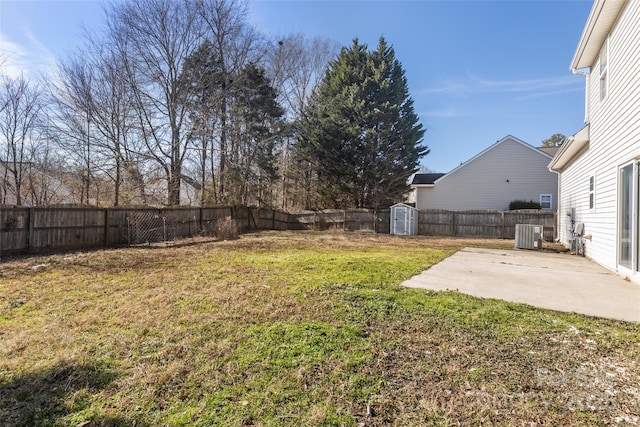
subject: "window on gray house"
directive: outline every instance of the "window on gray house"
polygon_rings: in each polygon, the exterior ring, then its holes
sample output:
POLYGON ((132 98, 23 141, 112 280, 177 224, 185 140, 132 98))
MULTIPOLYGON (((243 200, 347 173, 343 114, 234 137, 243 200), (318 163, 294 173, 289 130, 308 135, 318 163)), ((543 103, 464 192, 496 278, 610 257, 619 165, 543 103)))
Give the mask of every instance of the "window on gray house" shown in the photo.
POLYGON ((545 209, 548 210, 552 209, 552 195, 550 194, 541 194, 540 197, 540 205, 541 209, 545 209))

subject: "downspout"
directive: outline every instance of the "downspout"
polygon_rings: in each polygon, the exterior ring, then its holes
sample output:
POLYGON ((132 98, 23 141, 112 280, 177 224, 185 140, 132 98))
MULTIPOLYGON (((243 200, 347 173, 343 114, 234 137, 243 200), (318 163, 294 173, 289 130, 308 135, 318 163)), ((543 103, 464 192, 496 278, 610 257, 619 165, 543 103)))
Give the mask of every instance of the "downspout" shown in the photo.
POLYGON ((561 201, 563 200, 561 197, 561 185, 562 173, 554 171, 557 176, 557 198, 556 221, 556 235, 554 240, 557 242, 561 242, 562 222, 563 217, 561 214, 561 201))
MULTIPOLYGON (((556 174, 557 178, 557 191, 556 214, 556 232, 554 238, 554 242, 561 242, 561 234, 562 216, 560 215, 562 198, 561 195, 561 169, 555 169, 551 168, 551 163, 553 163, 553 159, 548 168, 549 171, 556 174)), ((562 144, 566 143, 567 139, 566 137, 562 144)))
MULTIPOLYGON (((557 242, 562 242, 562 225, 563 215, 561 215, 562 207, 563 207, 562 203, 563 199, 561 194, 561 190, 562 168, 553 168, 553 158, 551 162, 548 166, 549 171, 556 174, 557 178, 557 193, 556 216, 556 231, 554 241, 557 242)), ((566 147, 565 144, 569 144, 569 138, 565 138, 560 145, 560 150, 566 147)), ((556 155, 561 154, 559 151, 556 155)))

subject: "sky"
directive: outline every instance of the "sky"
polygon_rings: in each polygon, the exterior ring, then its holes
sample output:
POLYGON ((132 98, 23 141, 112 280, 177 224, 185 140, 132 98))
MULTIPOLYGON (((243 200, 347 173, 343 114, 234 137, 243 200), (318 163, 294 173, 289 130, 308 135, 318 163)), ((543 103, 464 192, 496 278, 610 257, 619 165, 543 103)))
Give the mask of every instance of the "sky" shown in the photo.
MULTIPOLYGON (((275 37, 299 32, 310 38, 318 36, 332 39, 344 46, 350 46, 355 37, 375 50, 381 35, 392 45, 406 75, 415 110, 426 131, 423 142, 431 151, 422 161, 423 171, 448 172, 509 134, 535 146, 556 132, 571 136, 584 125, 584 77, 572 74, 569 67, 592 5, 591 0, 418 1, 317 1, 251 0, 249 21, 262 32, 275 37)), ((54 70, 57 62, 73 53, 81 45, 85 28, 99 30, 103 25, 102 2, 94 0, 0 0, 0 52, 5 59, 0 73, 34 76, 54 70)))

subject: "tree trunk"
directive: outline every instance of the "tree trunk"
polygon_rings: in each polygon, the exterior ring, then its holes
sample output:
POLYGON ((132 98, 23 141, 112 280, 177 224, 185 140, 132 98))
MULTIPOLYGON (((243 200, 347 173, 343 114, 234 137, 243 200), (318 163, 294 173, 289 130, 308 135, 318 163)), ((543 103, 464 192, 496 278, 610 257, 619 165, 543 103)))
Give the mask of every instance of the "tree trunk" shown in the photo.
POLYGON ((180 195, 181 173, 181 166, 176 164, 171 166, 171 173, 168 180, 168 206, 180 206, 180 195))

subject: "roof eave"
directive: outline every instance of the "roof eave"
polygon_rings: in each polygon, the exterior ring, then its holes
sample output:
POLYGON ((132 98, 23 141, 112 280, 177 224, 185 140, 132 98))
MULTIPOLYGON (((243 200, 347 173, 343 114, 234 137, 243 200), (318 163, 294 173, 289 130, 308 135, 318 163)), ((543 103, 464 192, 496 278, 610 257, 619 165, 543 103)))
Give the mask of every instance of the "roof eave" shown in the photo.
POLYGON ((562 145, 560 149, 553 158, 548 167, 549 170, 555 172, 561 172, 565 166, 566 166, 580 153, 586 148, 588 148, 590 136, 590 131, 588 124, 575 134, 567 139, 562 145))
POLYGON ((527 143, 520 139, 511 135, 507 135, 490 146, 467 161, 462 163, 458 166, 434 182, 435 183, 439 182, 441 179, 445 179, 455 173, 460 169, 466 166, 477 159, 481 157, 498 146, 510 139, 515 142, 550 160, 554 157, 527 143))
POLYGON ((595 0, 582 34, 570 66, 573 71, 592 67, 595 62, 604 41, 610 32, 627 0, 595 0))

